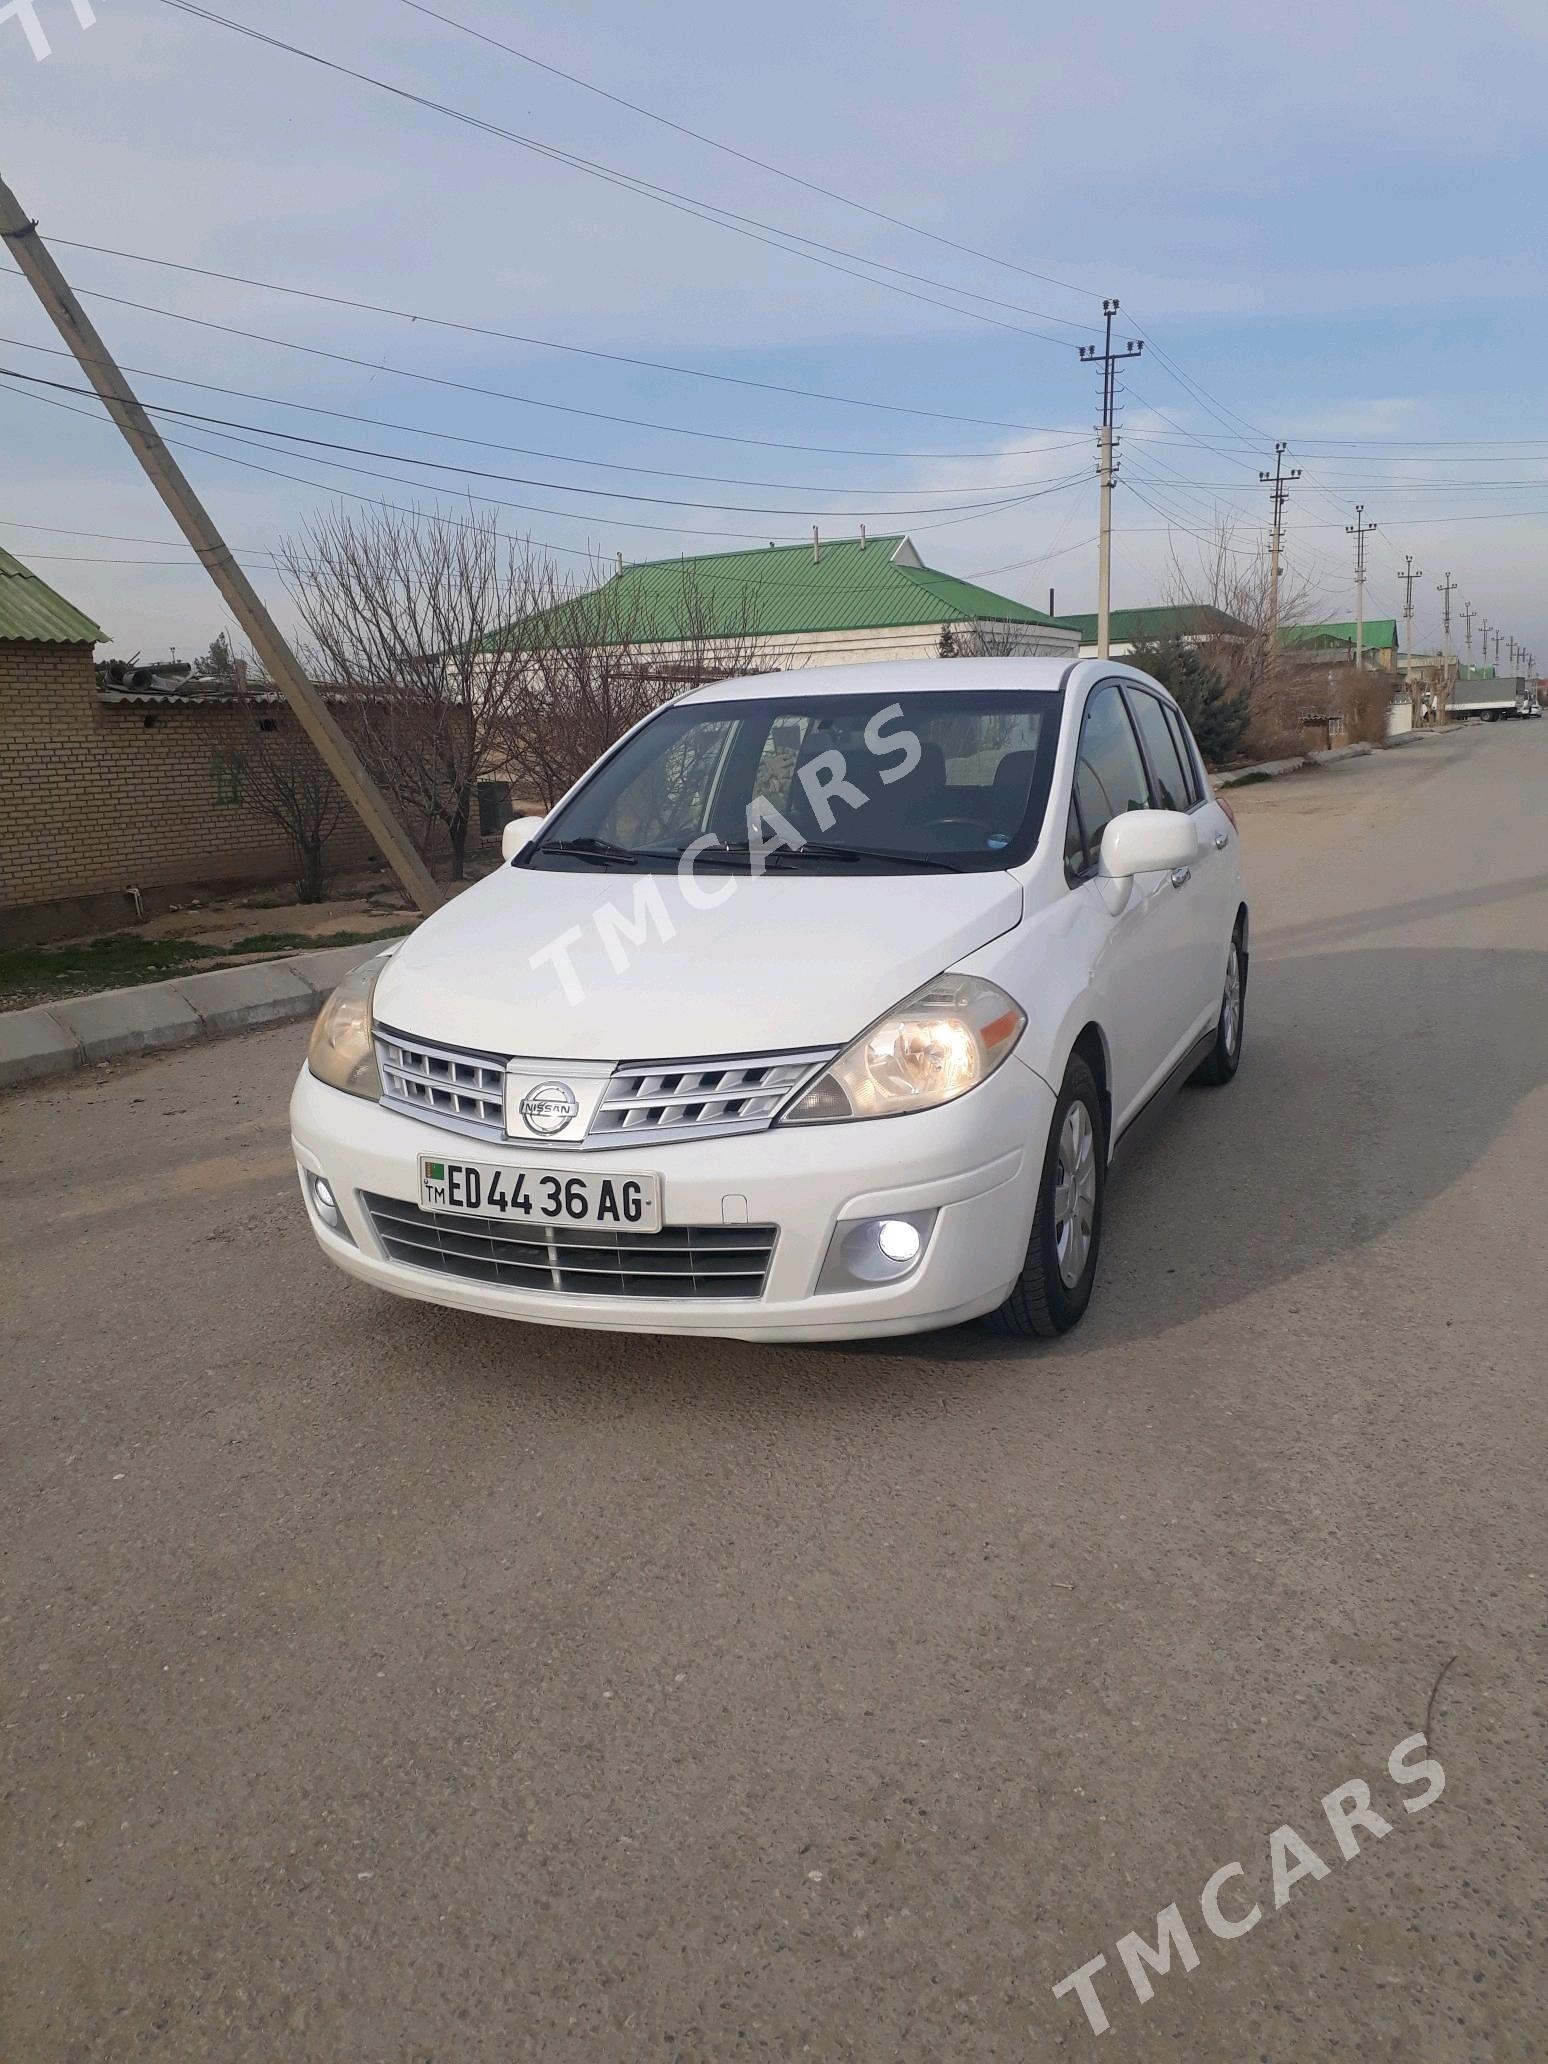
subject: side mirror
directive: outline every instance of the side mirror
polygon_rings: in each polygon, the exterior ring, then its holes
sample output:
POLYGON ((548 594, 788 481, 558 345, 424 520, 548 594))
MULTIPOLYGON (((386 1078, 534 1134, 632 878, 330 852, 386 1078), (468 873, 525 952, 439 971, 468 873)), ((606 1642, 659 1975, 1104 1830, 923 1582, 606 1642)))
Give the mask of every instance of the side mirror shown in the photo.
POLYGON ((1198 831, 1192 818, 1181 812, 1145 809, 1128 812, 1112 819, 1104 830, 1097 873, 1101 877, 1120 882, 1147 872, 1169 872, 1191 864, 1199 857, 1198 831))
POLYGON ((528 816, 511 819, 503 828, 501 840, 502 860, 509 862, 530 843, 545 820, 539 816, 528 816))

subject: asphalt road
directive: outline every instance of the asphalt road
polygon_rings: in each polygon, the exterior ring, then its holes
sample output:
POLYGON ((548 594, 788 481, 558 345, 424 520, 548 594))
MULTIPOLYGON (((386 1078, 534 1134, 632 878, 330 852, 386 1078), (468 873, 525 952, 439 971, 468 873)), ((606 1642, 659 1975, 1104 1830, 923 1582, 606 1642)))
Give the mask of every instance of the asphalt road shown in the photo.
POLYGON ((1085 1327, 1053 1348, 951 1334, 879 1348, 776 1350, 510 1327, 383 1299, 336 1276, 311 1245, 288 1163, 283 1109, 303 1040, 286 1029, 29 1093, 0 1109, 4 1332, 0 1943, 5 2064, 116 2060, 830 2059, 1531 2059, 1548 2053, 1545 1629, 1548 1313, 1542 1262, 1548 1146, 1548 724, 1481 728, 1240 794, 1256 915, 1246 1063, 1229 1091, 1189 1091, 1114 1192, 1101 1282, 1085 1327), (1116 1945, 1176 1900, 1198 1956, 1137 1998, 1116 1945), (1318 1800, 1358 1777, 1392 1831, 1344 1861, 1318 1800), (1412 1814, 1385 1761, 1427 1719, 1445 1791, 1412 1814), (1273 1905, 1269 1835, 1285 1822, 1320 1859, 1273 1905), (1236 1860, 1221 1908, 1259 1924, 1221 1940, 1200 1919, 1204 1881, 1236 1860), (1054 1984, 1097 1954, 1106 2036, 1054 1984))

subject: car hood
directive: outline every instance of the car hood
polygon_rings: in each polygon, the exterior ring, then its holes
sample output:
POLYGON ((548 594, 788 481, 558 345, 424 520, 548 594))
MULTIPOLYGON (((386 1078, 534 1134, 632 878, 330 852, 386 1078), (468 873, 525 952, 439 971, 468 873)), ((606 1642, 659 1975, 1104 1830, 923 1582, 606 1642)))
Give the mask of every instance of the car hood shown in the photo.
POLYGON ((702 873, 697 890, 725 898, 710 909, 693 907, 675 875, 530 870, 506 865, 422 923, 385 965, 373 1002, 378 1022, 431 1041, 507 1055, 576 1060, 664 1059, 841 1045, 931 977, 1019 922, 1022 885, 1006 872, 840 877, 770 873, 762 878, 702 873), (567 948, 568 990, 552 958, 533 961, 558 941, 567 948))

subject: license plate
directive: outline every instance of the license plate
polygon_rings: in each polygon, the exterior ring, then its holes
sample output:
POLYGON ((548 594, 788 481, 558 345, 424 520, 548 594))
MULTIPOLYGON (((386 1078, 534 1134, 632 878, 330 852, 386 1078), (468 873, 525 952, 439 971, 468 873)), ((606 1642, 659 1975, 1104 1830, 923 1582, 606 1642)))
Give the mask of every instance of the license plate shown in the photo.
POLYGON ((420 1203, 423 1209, 525 1223, 652 1233, 660 1229, 660 1178, 653 1174, 558 1173, 423 1156, 419 1157, 420 1203))

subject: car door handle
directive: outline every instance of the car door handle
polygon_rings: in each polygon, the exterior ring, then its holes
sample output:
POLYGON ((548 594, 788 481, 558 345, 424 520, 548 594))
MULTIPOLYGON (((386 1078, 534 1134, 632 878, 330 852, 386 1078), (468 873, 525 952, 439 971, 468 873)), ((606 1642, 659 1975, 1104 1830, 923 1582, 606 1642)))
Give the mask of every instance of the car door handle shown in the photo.
POLYGON ((1171 885, 1176 889, 1182 889, 1190 879, 1192 870, 1185 865, 1174 870, 1170 876, 1171 885))
POLYGON ((1225 849, 1229 842, 1229 834, 1219 830, 1214 837, 1214 846, 1217 851, 1225 849))

